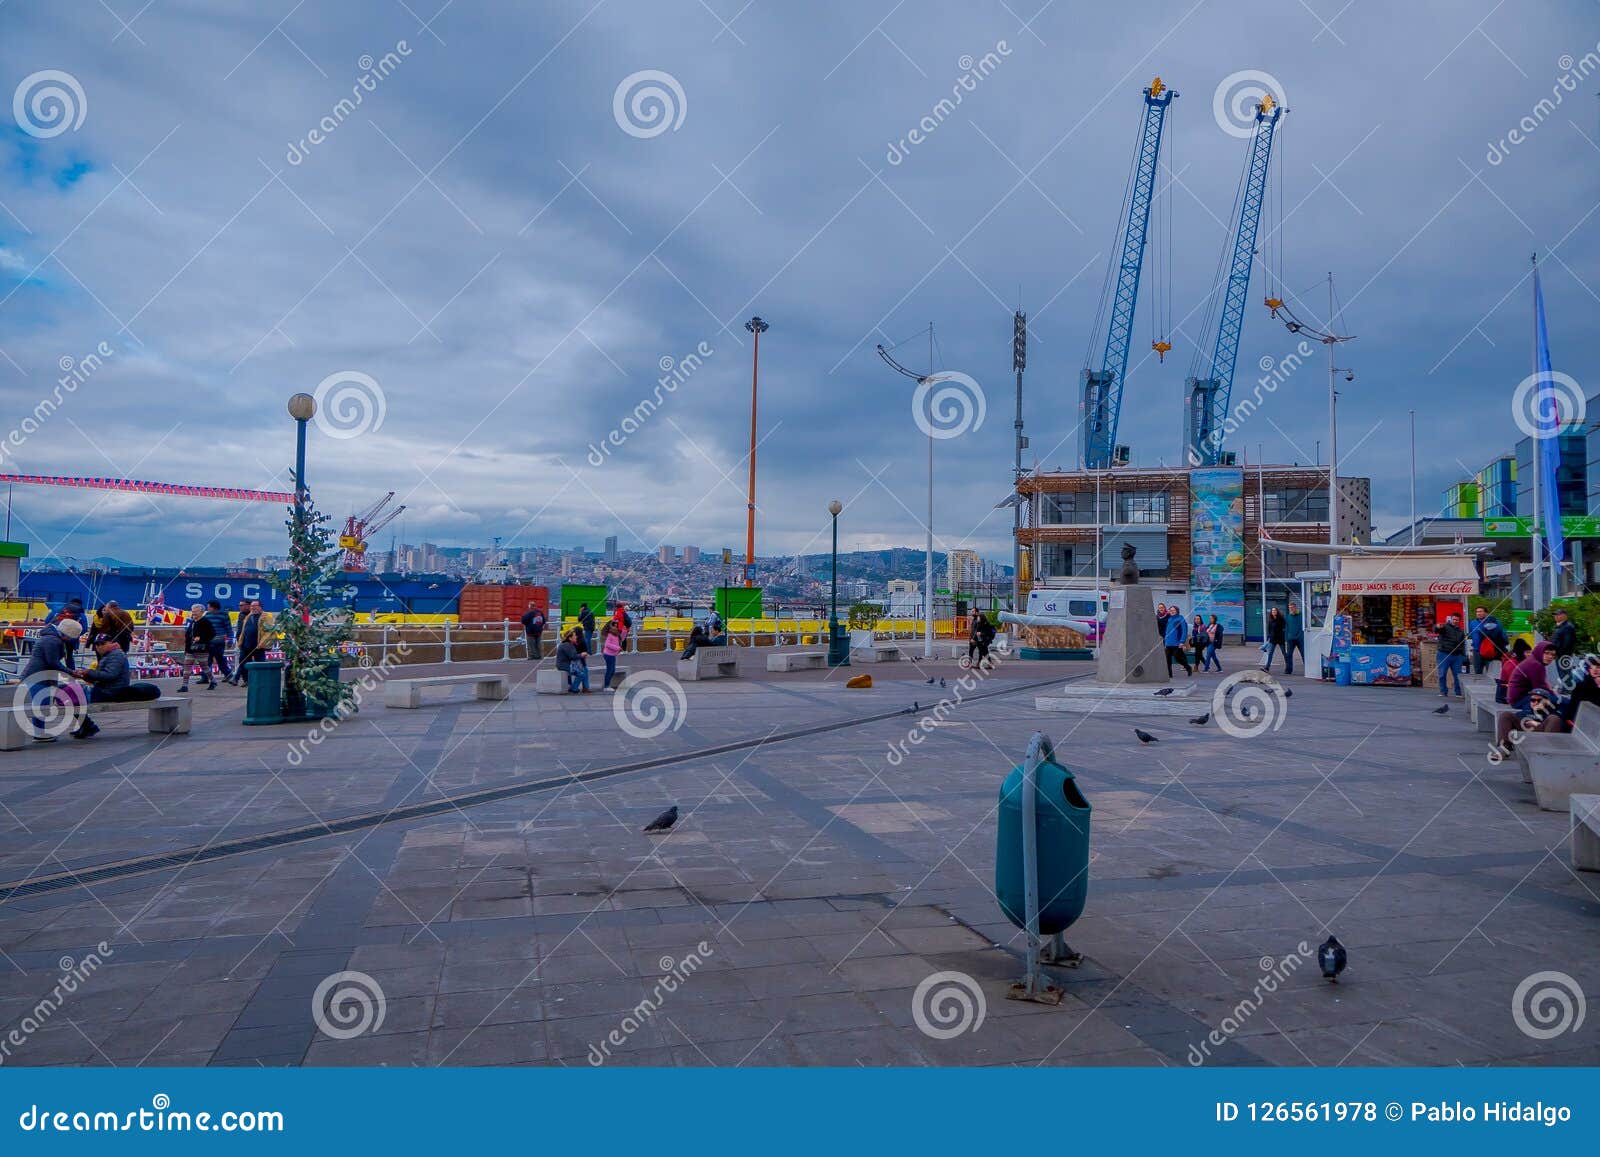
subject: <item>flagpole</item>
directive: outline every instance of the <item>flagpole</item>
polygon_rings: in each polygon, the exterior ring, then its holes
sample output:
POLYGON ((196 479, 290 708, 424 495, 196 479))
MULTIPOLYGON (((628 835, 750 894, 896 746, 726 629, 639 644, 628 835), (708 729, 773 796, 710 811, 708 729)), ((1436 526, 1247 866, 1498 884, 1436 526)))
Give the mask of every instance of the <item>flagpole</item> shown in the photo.
MULTIPOLYGON (((1542 464, 1540 458, 1539 435, 1540 429, 1537 425, 1530 437, 1530 468, 1533 474, 1530 550, 1531 572, 1531 610, 1536 613, 1541 609, 1543 560, 1541 534, 1542 506, 1541 484, 1542 464)), ((1534 374, 1538 371, 1537 308, 1529 312, 1533 315, 1531 353, 1534 374)), ((1535 301, 1537 301, 1538 284, 1537 257, 1536 253, 1530 257, 1533 268, 1535 301)), ((1538 401, 1534 400, 1533 410, 1537 422, 1538 401)))

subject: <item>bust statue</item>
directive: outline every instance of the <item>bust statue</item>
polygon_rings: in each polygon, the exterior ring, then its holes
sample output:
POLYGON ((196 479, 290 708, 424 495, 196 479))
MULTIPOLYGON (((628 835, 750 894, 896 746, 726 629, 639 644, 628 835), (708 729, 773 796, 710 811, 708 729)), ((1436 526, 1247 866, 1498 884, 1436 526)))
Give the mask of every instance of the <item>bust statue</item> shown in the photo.
POLYGON ((1135 561, 1136 549, 1132 543, 1124 543, 1121 549, 1122 564, 1119 573, 1119 582, 1123 585, 1138 585, 1140 581, 1140 571, 1135 561))

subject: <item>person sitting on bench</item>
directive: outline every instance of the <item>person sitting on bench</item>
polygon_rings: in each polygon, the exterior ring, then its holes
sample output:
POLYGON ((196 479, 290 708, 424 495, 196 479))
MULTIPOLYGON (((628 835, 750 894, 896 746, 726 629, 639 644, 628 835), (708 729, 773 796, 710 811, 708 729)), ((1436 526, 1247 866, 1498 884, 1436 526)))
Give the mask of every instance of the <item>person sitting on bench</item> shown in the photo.
MULTIPOLYGON (((79 678, 90 684, 88 699, 89 704, 127 701, 135 697, 130 694, 131 679, 126 655, 114 635, 104 633, 93 636, 92 646, 98 661, 94 669, 80 669, 77 673, 79 678)), ((84 739, 95 735, 101 728, 86 714, 83 721, 73 733, 75 738, 84 739)))
POLYGON ((685 649, 681 656, 682 661, 693 657, 699 647, 722 646, 726 645, 726 636, 715 631, 715 627, 721 620, 714 620, 704 627, 698 624, 692 627, 685 649))

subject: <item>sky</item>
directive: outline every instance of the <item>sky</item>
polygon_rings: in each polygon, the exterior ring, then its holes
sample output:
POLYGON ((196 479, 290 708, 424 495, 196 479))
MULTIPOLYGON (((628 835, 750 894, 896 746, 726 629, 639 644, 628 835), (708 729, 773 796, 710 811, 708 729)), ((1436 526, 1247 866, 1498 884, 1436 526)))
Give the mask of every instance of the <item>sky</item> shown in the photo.
MULTIPOLYGON (((1339 433, 1342 473, 1371 476, 1380 530, 1409 521, 1411 411, 1415 411, 1418 513, 1518 438, 1512 398, 1531 368, 1531 253, 1540 253, 1555 368, 1599 394, 1600 241, 1600 5, 1564 2, 1301 0, 1273 7, 1213 0, 1119 6, 1012 0, 957 3, 579 0, 511 5, 460 0, 8 1, 0 15, 0 470, 283 490, 293 458, 292 392, 320 394, 323 408, 309 428, 307 478, 319 506, 337 519, 394 489, 405 542, 504 544, 743 547, 753 345, 744 321, 763 317, 757 421, 758 554, 825 551, 829 500, 840 499, 842 549, 923 543, 929 423, 912 409, 918 386, 877 359, 880 341, 914 371, 941 370, 966 404, 935 423, 935 544, 1008 560, 1012 453, 1012 311, 1030 314, 1025 403, 1029 466, 1070 468, 1076 461, 1079 375, 1101 355, 1092 338, 1147 86, 1155 75, 1179 92, 1167 128, 1159 275, 1147 259, 1118 436, 1141 466, 1180 460, 1182 380, 1216 340, 1202 327, 1249 141, 1229 130, 1233 96, 1271 90, 1287 109, 1273 158, 1273 192, 1238 358, 1235 400, 1298 344, 1260 302, 1278 266, 1296 316, 1325 329, 1328 273, 1341 301, 1339 433), (1165 361, 1149 353, 1157 286, 1172 320, 1165 361)), ((279 505, 17 487, 11 529, 35 554, 206 566, 285 549, 279 505)), ((1224 444, 1250 461, 1309 463, 1328 452, 1327 367, 1317 346, 1224 444)))

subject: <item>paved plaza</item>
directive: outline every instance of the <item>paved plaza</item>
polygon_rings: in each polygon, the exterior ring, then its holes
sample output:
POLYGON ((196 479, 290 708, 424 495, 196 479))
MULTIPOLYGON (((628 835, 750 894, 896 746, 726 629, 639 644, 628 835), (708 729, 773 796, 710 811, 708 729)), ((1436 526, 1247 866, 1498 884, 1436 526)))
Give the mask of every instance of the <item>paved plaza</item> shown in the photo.
MULTIPOLYGON (((471 665, 514 677, 509 700, 479 703, 463 688, 415 710, 384 709, 380 695, 314 745, 303 727, 242 727, 243 693, 198 691, 192 735, 150 736, 137 714, 110 717, 100 737, 0 754, 0 1031, 5 1063, 28 1065, 996 1065, 1600 1064, 1600 1014, 1544 1038, 1514 1006, 1526 977, 1559 971, 1592 999, 1600 993, 1600 877, 1570 869, 1567 815, 1538 811, 1514 764, 1492 766, 1458 699, 1444 717, 1428 690, 1326 686, 1295 678, 1281 728, 1247 739, 1182 719, 1040 714, 1034 696, 1089 674, 1088 664, 1005 662, 930 729, 918 723, 963 674, 950 660, 869 666, 874 688, 848 691, 839 672, 767 674, 755 650, 737 680, 685 684, 661 735, 618 723, 614 695, 535 696, 529 663, 471 665), (1049 970, 1066 994, 1057 1008, 1007 1000, 1025 945, 992 896, 998 786, 1042 727, 1094 807, 1088 907, 1067 937, 1083 965, 1049 970), (1349 950, 1349 970, 1330 986, 1307 954, 1332 931, 1349 950), (682 817, 666 836, 640 830, 673 803, 682 817), (915 727, 923 740, 889 757, 915 727), (1160 739, 1141 746, 1136 723, 1160 739)), ((1207 708, 1219 677, 1202 675, 1195 713, 1207 708)), ((664 657, 639 656, 629 668, 667 670, 664 657)))

